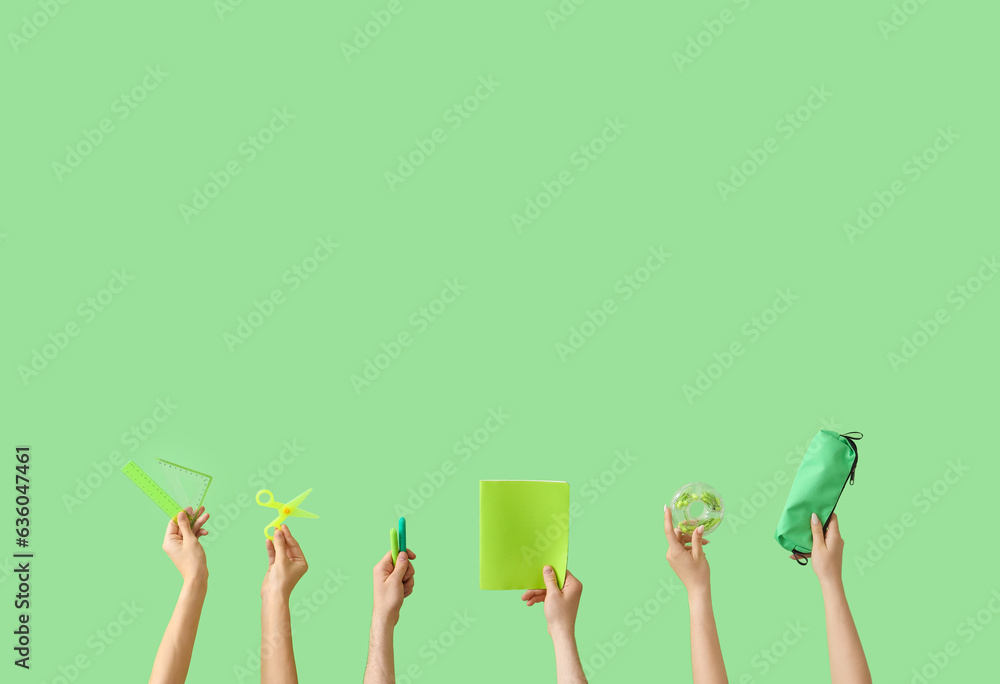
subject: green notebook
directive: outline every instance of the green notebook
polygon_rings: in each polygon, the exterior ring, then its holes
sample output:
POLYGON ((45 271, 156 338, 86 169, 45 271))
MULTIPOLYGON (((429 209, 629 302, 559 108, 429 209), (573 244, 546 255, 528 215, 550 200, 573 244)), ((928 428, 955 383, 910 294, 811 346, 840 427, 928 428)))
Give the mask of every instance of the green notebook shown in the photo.
POLYGON ((563 585, 567 564, 569 528, 569 485, 565 482, 518 480, 480 480, 480 588, 490 590, 545 589, 542 571, 544 565, 551 565, 555 570, 559 587, 563 585))

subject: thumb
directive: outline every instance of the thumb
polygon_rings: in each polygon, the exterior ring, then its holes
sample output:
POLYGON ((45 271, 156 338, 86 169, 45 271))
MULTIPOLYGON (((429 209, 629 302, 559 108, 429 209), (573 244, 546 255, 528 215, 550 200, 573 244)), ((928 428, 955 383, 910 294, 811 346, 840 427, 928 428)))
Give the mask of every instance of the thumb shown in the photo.
POLYGON ((403 581, 403 577, 409 564, 409 559, 407 553, 404 551, 400 551, 396 561, 396 563, 390 576, 393 580, 401 584, 403 581))
POLYGON ((560 592, 555 571, 552 566, 546 565, 543 569, 543 577, 547 590, 558 593, 560 592))
POLYGON ((811 514, 811 528, 813 540, 813 550, 825 547, 825 541, 822 523, 820 521, 816 513, 811 514))
POLYGON ((182 537, 186 539, 193 536, 193 534, 190 521, 185 510, 181 510, 176 517, 177 524, 180 530, 182 537))
POLYGON ((286 549, 286 543, 283 532, 282 527, 278 525, 273 534, 273 543, 277 560, 280 562, 289 560, 286 549))

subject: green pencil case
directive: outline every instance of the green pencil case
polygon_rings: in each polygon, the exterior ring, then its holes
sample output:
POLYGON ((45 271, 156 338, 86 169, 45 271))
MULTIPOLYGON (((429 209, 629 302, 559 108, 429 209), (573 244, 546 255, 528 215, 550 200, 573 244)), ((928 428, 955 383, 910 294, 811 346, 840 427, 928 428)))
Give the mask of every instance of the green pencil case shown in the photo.
MULTIPOLYGON (((823 520, 825 530, 847 483, 853 485, 858 461, 858 451, 856 443, 863 435, 855 432, 840 434, 827 430, 820 430, 810 443, 797 472, 776 529, 775 539, 784 549, 795 554, 811 553, 812 547, 811 516, 814 512, 823 520)), ((800 565, 807 565, 807 559, 796 558, 800 565)))

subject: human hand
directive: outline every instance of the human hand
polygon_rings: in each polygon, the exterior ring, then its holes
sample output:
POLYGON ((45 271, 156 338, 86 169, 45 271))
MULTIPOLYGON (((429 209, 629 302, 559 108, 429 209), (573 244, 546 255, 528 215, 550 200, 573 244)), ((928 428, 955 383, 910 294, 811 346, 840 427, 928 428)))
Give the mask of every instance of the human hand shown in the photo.
POLYGON ((828 528, 824 536, 823 526, 817 515, 813 513, 811 517, 811 528, 813 539, 812 552, 808 554, 793 554, 792 559, 811 558, 813 570, 823 585, 840 582, 842 578, 842 563, 844 542, 839 531, 839 522, 835 513, 831 515, 828 528))
POLYGON ((201 506, 196 513, 188 506, 184 511, 179 512, 175 519, 171 519, 167 526, 162 547, 180 572, 184 581, 207 580, 208 574, 206 557, 203 549, 198 541, 199 537, 209 533, 202 528, 210 516, 201 506), (193 525, 188 518, 189 514, 196 518, 193 525))
POLYGON ((562 590, 559 589, 556 575, 554 569, 547 565, 543 569, 543 578, 547 588, 543 590, 528 590, 521 597, 528 607, 540 602, 545 602, 544 611, 549 633, 554 637, 558 635, 574 635, 575 623, 583 588, 582 583, 567 569, 562 590))
POLYGON ((704 526, 698 526, 690 536, 682 534, 680 530, 673 527, 672 515, 669 506, 664 506, 664 530, 669 546, 666 557, 671 567, 683 583, 690 594, 696 591, 707 591, 710 587, 710 568, 702 546, 711 542, 703 538, 704 526), (686 546, 689 541, 691 546, 686 546))
POLYGON ((403 600, 411 594, 414 588, 414 579, 415 569, 410 561, 417 556, 411 549, 399 552, 395 566, 392 565, 391 552, 387 552, 373 568, 373 621, 379 621, 389 627, 394 627, 398 622, 403 600))
POLYGON ((262 598, 273 596, 287 601, 294 587, 308 569, 308 564, 300 546, 293 536, 287 525, 280 525, 273 533, 274 540, 266 539, 266 548, 268 556, 268 567, 262 584, 261 591, 262 598))

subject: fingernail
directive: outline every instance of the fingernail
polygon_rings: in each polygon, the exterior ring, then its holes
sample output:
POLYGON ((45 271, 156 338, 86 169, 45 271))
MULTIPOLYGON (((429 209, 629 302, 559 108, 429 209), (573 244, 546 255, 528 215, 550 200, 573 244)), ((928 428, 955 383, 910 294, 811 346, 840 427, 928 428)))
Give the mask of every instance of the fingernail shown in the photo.
POLYGON ((543 572, 547 575, 552 575, 554 571, 552 567, 550 566, 545 566, 543 570, 543 572))
POLYGON ((696 531, 700 533, 704 533, 705 527, 704 529, 704 525, 700 525, 697 529, 696 531))
POLYGON ((819 523, 819 519, 816 513, 812 513, 811 519, 813 524, 819 523))
POLYGON ((664 513, 666 513, 668 508, 668 504, 664 504, 664 513))

